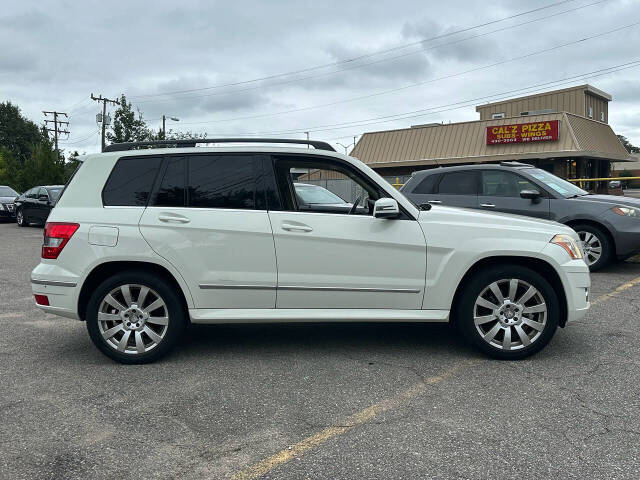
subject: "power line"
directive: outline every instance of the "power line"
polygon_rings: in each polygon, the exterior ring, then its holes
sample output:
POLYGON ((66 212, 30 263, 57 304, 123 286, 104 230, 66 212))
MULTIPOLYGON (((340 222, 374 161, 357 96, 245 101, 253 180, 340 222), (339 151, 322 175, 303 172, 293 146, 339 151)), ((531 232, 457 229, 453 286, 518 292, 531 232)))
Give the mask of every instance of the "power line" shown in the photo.
POLYGON ((543 17, 518 24, 483 33, 462 39, 429 47, 395 56, 385 58, 366 63, 355 65, 351 65, 341 69, 298 78, 290 79, 265 85, 260 85, 227 91, 211 93, 200 95, 187 96, 150 100, 145 100, 138 102, 138 104, 151 103, 165 103, 177 100, 186 99, 194 99, 215 96, 233 95, 239 93, 256 90, 264 88, 289 84, 300 82, 306 80, 329 76, 349 70, 357 69, 384 62, 396 60, 408 56, 467 41, 476 38, 486 36, 491 34, 525 25, 553 17, 576 10, 602 3, 609 0, 599 0, 599 1, 574 8, 543 17))
MULTIPOLYGON (((308 132, 315 132, 328 131, 354 127, 363 126, 426 116, 467 107, 470 104, 476 104, 480 101, 502 97, 519 92, 532 93, 548 89, 550 85, 557 86, 572 83, 581 78, 593 78, 640 66, 640 60, 629 62, 556 80, 489 95, 420 110, 391 115, 376 117, 349 122, 316 126, 284 131, 267 131, 248 133, 237 133, 233 135, 244 136, 292 134, 302 134, 308 132)), ((354 135, 346 135, 337 139, 352 137, 354 135)))
POLYGON ((555 7, 567 3, 571 3, 576 0, 564 0, 498 19, 427 38, 421 40, 358 56, 351 58, 307 68, 241 81, 192 89, 174 91, 155 94, 149 94, 133 95, 129 98, 144 98, 173 95, 177 94, 194 92, 247 84, 314 71, 326 68, 355 62, 359 60, 392 52, 423 44, 427 42, 448 37, 475 29, 498 23, 539 11, 555 7))
POLYGON ((367 99, 389 94, 432 83, 453 78, 478 71, 548 52, 614 33, 618 31, 638 25, 640 21, 632 24, 628 25, 570 42, 558 45, 545 49, 533 52, 492 63, 476 67, 463 71, 391 89, 365 95, 343 99, 328 103, 320 104, 279 112, 224 119, 213 120, 194 122, 183 122, 184 125, 219 123, 232 121, 252 119, 311 110, 321 108, 329 107, 345 103, 367 99))

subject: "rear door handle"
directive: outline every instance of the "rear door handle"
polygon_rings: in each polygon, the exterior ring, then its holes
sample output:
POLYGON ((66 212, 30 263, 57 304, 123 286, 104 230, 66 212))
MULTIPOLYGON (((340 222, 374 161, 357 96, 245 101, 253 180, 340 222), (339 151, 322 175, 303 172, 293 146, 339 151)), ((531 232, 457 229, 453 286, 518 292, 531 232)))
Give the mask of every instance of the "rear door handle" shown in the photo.
POLYGON ((427 203, 432 204, 440 204, 443 202, 439 200, 428 200, 427 203))
POLYGON ((307 225, 298 223, 290 223, 286 222, 281 225, 282 229, 289 231, 309 232, 313 231, 313 228, 307 225))
POLYGON ((190 219, 186 217, 181 215, 165 213, 161 213, 158 217, 159 221, 167 223, 181 223, 185 224, 190 222, 190 219))
POLYGON ((489 208, 495 208, 495 204, 485 203, 479 205, 482 207, 489 208))

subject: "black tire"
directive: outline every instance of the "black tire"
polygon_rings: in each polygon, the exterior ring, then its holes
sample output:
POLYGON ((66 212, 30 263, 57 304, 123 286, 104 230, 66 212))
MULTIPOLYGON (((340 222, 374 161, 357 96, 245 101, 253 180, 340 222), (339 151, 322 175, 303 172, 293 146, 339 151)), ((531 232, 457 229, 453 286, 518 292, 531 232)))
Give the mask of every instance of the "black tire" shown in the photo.
MULTIPOLYGON (((139 364, 152 362, 166 355, 181 339, 187 324, 186 310, 181 299, 176 291, 175 287, 161 277, 143 270, 131 270, 120 273, 108 278, 97 287, 91 296, 87 306, 86 322, 89 335, 95 346, 103 353, 110 358, 124 364, 139 364), (164 302, 169 319, 161 340, 151 349, 143 353, 124 353, 119 351, 103 337, 98 319, 98 312, 103 300, 110 292, 119 287, 126 284, 133 285, 141 285, 147 287, 157 294, 164 302)), ((135 331, 131 336, 127 344, 135 343, 135 331)), ((150 342, 151 338, 145 332, 144 337, 150 342)), ((119 340, 117 334, 112 337, 115 341, 119 340)), ((110 325, 117 326, 119 322, 114 322, 110 325)), ((150 324, 146 327, 157 328, 150 324)), ((147 306, 149 301, 143 301, 147 306)), ((124 321, 120 322, 123 328, 124 321)), ((124 336, 124 330, 120 340, 124 336)))
POLYGON ((614 247, 609 237, 605 231, 599 227, 588 224, 575 224, 571 226, 579 235, 581 240, 584 241, 586 235, 590 234, 597 238, 597 241, 601 247, 602 251, 599 259, 594 264, 589 264, 589 251, 585 250, 585 261, 589 265, 590 271, 597 271, 608 265, 614 257, 614 247))
MULTIPOLYGON (((488 356, 498 359, 507 360, 515 360, 525 358, 538 352, 551 340, 559 324, 560 312, 560 304, 554 289, 546 279, 536 272, 528 268, 516 265, 497 265, 478 272, 465 282, 454 306, 454 316, 456 325, 464 338, 488 356), (511 279, 519 279, 516 297, 523 298, 523 292, 527 290, 527 283, 535 288, 541 296, 546 306, 546 313, 527 314, 535 317, 539 324, 543 324, 542 330, 538 331, 523 323, 518 324, 519 330, 525 330, 531 334, 533 339, 529 345, 525 345, 514 326, 505 327, 495 326, 501 322, 496 318, 495 324, 490 321, 477 328, 474 321, 474 311, 476 307, 476 300, 493 282, 498 282, 499 287, 503 293, 508 294, 508 283, 499 283, 511 279), (495 327, 499 329, 495 339, 500 335, 501 328, 508 329, 516 344, 513 350, 505 350, 491 344, 485 340, 478 329, 490 330, 495 327)), ((506 332, 502 330, 502 344, 507 343, 506 332)), ((525 305, 536 300, 529 300, 522 303, 525 305)), ((486 307, 478 307, 479 310, 486 307)), ((480 317, 482 313, 478 311, 480 317)))
POLYGON ((25 218, 21 208, 18 208, 16 212, 16 223, 17 223, 19 227, 25 227, 29 225, 26 216, 25 218))

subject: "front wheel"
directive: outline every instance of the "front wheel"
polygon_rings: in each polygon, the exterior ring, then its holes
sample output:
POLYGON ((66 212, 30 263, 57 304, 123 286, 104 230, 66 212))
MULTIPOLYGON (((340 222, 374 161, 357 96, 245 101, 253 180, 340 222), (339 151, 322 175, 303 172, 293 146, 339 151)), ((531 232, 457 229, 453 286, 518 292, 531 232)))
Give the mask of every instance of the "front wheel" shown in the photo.
POLYGON ((129 271, 112 276, 103 282, 95 291, 89 301, 87 309, 87 329, 93 343, 107 356, 119 362, 129 364, 152 362, 168 353, 179 342, 186 325, 186 319, 184 307, 174 288, 161 278, 144 271, 129 271))
POLYGON ((456 324, 465 338, 489 356, 500 359, 521 359, 540 351, 553 337, 559 322, 560 310, 558 298, 549 282, 536 272, 528 268, 515 265, 509 266, 505 265, 493 267, 478 273, 467 282, 455 306, 455 314, 456 324))
POLYGON ((584 259, 591 271, 595 271, 599 270, 607 265, 613 256, 613 245, 604 231, 597 227, 587 224, 579 224, 572 227, 575 230, 583 244, 584 259))
POLYGON ((16 212, 16 221, 19 227, 26 227, 28 224, 21 208, 18 208, 16 212))

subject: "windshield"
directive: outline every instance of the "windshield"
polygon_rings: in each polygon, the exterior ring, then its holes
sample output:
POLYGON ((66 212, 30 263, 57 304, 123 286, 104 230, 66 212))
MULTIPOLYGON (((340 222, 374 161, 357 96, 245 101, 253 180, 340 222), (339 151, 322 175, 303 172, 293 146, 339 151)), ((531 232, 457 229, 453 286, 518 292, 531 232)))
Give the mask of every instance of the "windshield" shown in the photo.
POLYGON ((347 203, 341 198, 323 187, 306 185, 295 184, 296 193, 299 195, 306 204, 343 204, 347 203))
POLYGON ((0 197, 13 197, 18 196, 18 193, 11 188, 9 187, 0 187, 0 197))
POLYGON ((560 178, 544 170, 538 169, 526 170, 530 175, 537 179, 556 192, 566 197, 589 195, 588 192, 567 181, 560 178))
POLYGON ((59 187, 55 188, 51 188, 47 189, 48 192, 51 199, 55 201, 56 200, 57 200, 61 192, 63 187, 59 187))

